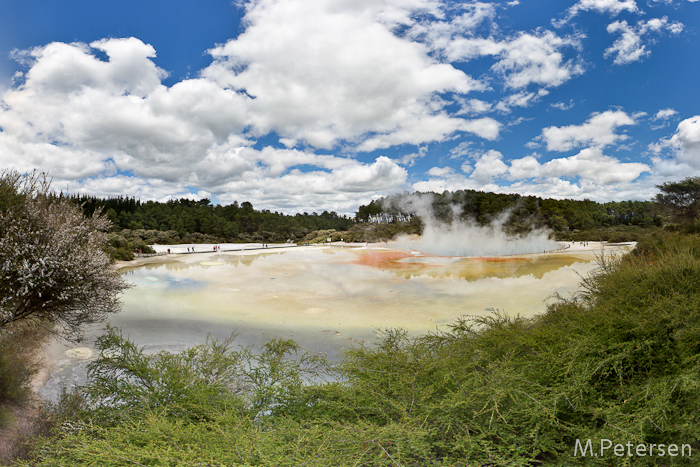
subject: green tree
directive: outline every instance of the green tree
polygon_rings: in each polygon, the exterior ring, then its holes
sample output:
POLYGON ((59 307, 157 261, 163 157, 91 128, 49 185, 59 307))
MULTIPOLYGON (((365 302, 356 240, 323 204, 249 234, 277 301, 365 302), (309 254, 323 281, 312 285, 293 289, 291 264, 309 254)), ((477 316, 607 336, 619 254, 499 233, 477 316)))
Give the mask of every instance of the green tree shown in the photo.
POLYGON ((662 192, 656 195, 656 200, 659 204, 676 222, 683 223, 690 223, 694 222, 700 218, 700 177, 688 177, 679 182, 668 182, 657 186, 662 192))

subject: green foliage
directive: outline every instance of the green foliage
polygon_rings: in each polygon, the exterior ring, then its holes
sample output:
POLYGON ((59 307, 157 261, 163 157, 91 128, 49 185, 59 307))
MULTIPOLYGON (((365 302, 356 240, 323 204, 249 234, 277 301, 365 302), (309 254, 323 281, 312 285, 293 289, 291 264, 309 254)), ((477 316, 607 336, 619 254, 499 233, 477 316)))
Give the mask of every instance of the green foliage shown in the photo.
POLYGON ((41 342, 43 335, 42 330, 25 325, 15 325, 6 327, 0 334, 0 428, 5 418, 2 414, 9 405, 26 403, 31 394, 30 385, 31 379, 34 374, 34 366, 31 361, 30 354, 33 350, 32 343, 41 342))
POLYGON ((135 248, 133 246, 126 238, 121 235, 114 233, 110 233, 107 238, 107 243, 103 246, 103 250, 110 255, 110 258, 123 261, 128 261, 133 260, 135 248))
POLYGON ((114 231, 122 230, 122 235, 129 239, 124 230, 149 232, 140 238, 148 244, 203 243, 238 242, 284 242, 288 240, 297 241, 313 230, 346 230, 355 224, 353 220, 334 212, 312 213, 302 213, 292 216, 266 210, 255 210, 250 202, 236 203, 225 206, 213 206, 208 199, 194 201, 186 199, 174 200, 162 203, 152 201, 142 202, 133 198, 120 197, 103 199, 94 197, 73 197, 74 202, 82 206, 88 216, 100 208, 114 224, 114 231))
POLYGON ((318 244, 327 243, 329 237, 333 241, 340 241, 340 234, 333 229, 328 230, 316 230, 309 233, 299 240, 299 244, 318 244))
POLYGON ((210 338, 203 344, 189 348, 179 353, 161 352, 149 355, 114 328, 108 325, 106 334, 97 339, 96 345, 100 357, 88 365, 88 383, 73 393, 64 395, 66 403, 92 420, 106 426, 118 425, 128 419, 140 417, 154 411, 164 416, 195 421, 206 421, 211 413, 220 410, 235 410, 259 420, 284 410, 289 401, 296 401, 297 395, 304 387, 304 381, 324 376, 327 364, 323 356, 313 356, 302 351, 296 343, 286 340, 274 340, 266 344, 260 353, 256 354, 249 348, 233 348, 234 336, 221 340, 210 338))
POLYGON ((661 230, 659 227, 653 226, 621 225, 616 225, 610 227, 587 230, 560 231, 555 233, 556 239, 560 241, 572 241, 581 242, 596 241, 614 243, 636 242, 645 237, 657 233, 661 230))
POLYGON ((666 212, 675 222, 682 224, 692 224, 700 218, 700 177, 688 177, 679 182, 668 182, 656 187, 662 191, 656 195, 656 199, 662 210, 666 212))

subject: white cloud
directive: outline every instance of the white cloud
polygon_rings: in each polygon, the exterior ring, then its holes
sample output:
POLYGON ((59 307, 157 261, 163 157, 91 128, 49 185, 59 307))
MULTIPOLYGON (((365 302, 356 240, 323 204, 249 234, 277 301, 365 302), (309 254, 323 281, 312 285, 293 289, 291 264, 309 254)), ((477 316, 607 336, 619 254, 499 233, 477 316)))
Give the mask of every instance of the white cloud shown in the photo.
POLYGON ((628 139, 627 135, 615 133, 620 126, 634 125, 636 121, 622 110, 609 110, 604 112, 593 114, 583 125, 573 125, 561 127, 546 127, 539 138, 545 141, 548 150, 559 151, 568 151, 577 147, 593 145, 601 148, 628 139))
POLYGON ((439 18, 434 17, 429 20, 418 21, 410 25, 405 34, 412 39, 425 43, 432 50, 443 53, 454 40, 465 37, 472 37, 477 29, 482 26, 493 26, 492 22, 496 16, 497 6, 492 3, 477 2, 467 3, 447 2, 442 5, 441 9, 445 9, 451 15, 438 14, 439 18))
MULTIPOLYGON (((39 168, 47 171, 54 177, 56 189, 103 195, 123 194, 148 199, 190 197, 190 186, 197 192, 267 202, 269 208, 292 206, 288 198, 292 186, 299 191, 295 201, 307 207, 318 207, 330 200, 326 207, 341 212, 366 200, 369 194, 400 189, 406 178, 406 170, 384 156, 366 164, 347 158, 296 150, 265 148, 256 151, 245 135, 245 128, 250 122, 249 98, 204 78, 184 80, 168 88, 159 82, 166 74, 152 63, 154 52, 151 46, 131 38, 95 42, 91 45, 54 43, 20 54, 32 67, 23 75, 22 84, 4 93, 0 110, 0 165, 24 171, 39 168), (107 60, 96 58, 95 48, 106 53, 107 60), (298 166, 310 167, 307 172, 299 171, 298 166)), ((465 130, 480 131, 478 124, 459 119, 465 130)))
POLYGON ((524 33, 507 44, 504 49, 504 56, 493 68, 506 76, 506 85, 511 88, 518 89, 533 83, 548 87, 559 86, 574 77, 583 73, 583 66, 571 60, 566 61, 560 49, 568 47, 578 48, 581 44, 578 38, 567 37, 563 38, 550 31, 538 34, 528 34, 524 33))
POLYGON ((39 47, 26 51, 15 51, 11 54, 16 59, 32 67, 26 74, 26 80, 31 81, 34 89, 50 95, 58 96, 78 92, 85 86, 102 89, 115 94, 127 93, 143 98, 160 86, 161 80, 167 76, 166 72, 155 65, 150 59, 156 56, 152 46, 132 37, 124 39, 114 39, 95 41, 88 46, 80 43, 68 44, 55 42, 43 47, 39 47), (103 61, 96 58, 91 49, 102 51, 107 55, 109 61, 103 61))
POLYGON ((422 146, 418 148, 418 153, 413 153, 407 154, 396 160, 398 163, 409 167, 413 167, 417 161, 425 157, 428 150, 427 146, 422 146))
POLYGON ((566 199, 589 199, 601 202, 630 200, 631 199, 651 199, 657 191, 655 185, 662 183, 669 178, 663 179, 649 177, 637 179, 631 182, 617 183, 606 185, 601 185, 591 180, 584 179, 573 181, 557 177, 522 180, 516 181, 510 184, 495 183, 481 184, 471 178, 456 174, 445 178, 432 178, 412 184, 414 190, 423 192, 432 191, 440 193, 446 190, 453 191, 468 189, 508 194, 517 193, 523 196, 536 196, 544 198, 566 199))
POLYGON ((404 143, 415 144, 443 140, 453 133, 469 127, 462 119, 449 116, 441 111, 445 103, 435 97, 440 93, 464 94, 484 89, 484 85, 447 63, 440 63, 429 55, 429 46, 396 36, 391 29, 397 24, 412 25, 411 14, 427 9, 437 15, 436 2, 339 2, 327 0, 290 0, 283 2, 261 0, 249 4, 246 16, 247 29, 236 38, 210 50, 214 63, 202 71, 202 75, 223 87, 245 92, 253 98, 247 104, 255 135, 275 131, 284 137, 305 142, 314 147, 331 148, 340 140, 358 141, 369 135, 369 141, 358 147, 368 150, 404 143))
POLYGON ((560 110, 568 110, 574 107, 574 103, 573 99, 570 99, 568 103, 562 102, 557 102, 549 105, 553 108, 560 110))
POLYGON ((498 151, 490 150, 477 159, 474 165, 474 169, 471 173, 470 178, 482 184, 492 183, 494 178, 496 178, 507 172, 508 168, 506 164, 503 161, 503 155, 498 151))
POLYGON ((497 61, 491 69, 502 76, 506 87, 513 89, 521 89, 531 84, 547 87, 556 87, 583 73, 583 67, 577 60, 565 59, 563 49, 570 48, 579 49, 581 45, 581 37, 576 36, 560 37, 551 31, 539 31, 535 33, 523 32, 512 38, 501 41, 491 38, 463 38, 452 41, 444 51, 450 61, 465 61, 482 56, 497 56, 497 61))
MULTIPOLYGON (((486 141, 499 140, 504 125, 487 114, 530 106, 584 71, 579 53, 583 35, 563 36, 543 29, 504 36, 495 22, 505 6, 494 3, 424 0, 253 0, 246 2, 241 35, 210 50, 214 62, 195 77, 170 86, 162 84, 167 73, 156 65, 156 50, 136 38, 106 39, 87 44, 56 43, 13 54, 28 68, 0 98, 0 167, 47 170, 54 176, 56 188, 100 195, 124 194, 150 200, 215 195, 222 203, 247 200, 263 208, 290 212, 330 210, 348 214, 373 197, 406 188, 407 169, 427 155, 427 142, 452 142, 451 160, 472 154, 468 161, 451 161, 456 167, 432 167, 427 173, 429 180, 416 183, 414 189, 476 189, 592 197, 594 191, 615 197, 630 193, 648 164, 625 163, 604 154, 604 148, 628 140, 621 127, 635 124, 642 116, 613 110, 593 115, 583 124, 545 128, 537 140, 553 151, 579 150, 578 154, 541 163, 533 155, 512 160, 473 141, 455 140, 466 133, 486 141), (398 147, 417 144, 418 150, 400 148, 406 156, 378 157, 363 162, 353 159, 354 152, 398 147), (485 71, 477 80, 452 64, 481 57, 487 59, 473 68, 485 71), (315 149, 340 147, 350 148, 339 155, 313 153, 315 149), (266 146, 266 136, 274 132, 284 149, 266 146), (505 88, 504 96, 493 98, 495 85, 505 88)), ((675 135, 654 147, 653 176, 642 177, 647 185, 658 173, 679 173, 700 167, 700 116, 681 122, 675 135), (673 158, 660 157, 670 147, 675 149, 673 158)), ((624 36, 628 31, 641 42, 609 51, 608 56, 645 54, 651 32, 679 33, 683 26, 660 17, 631 25, 618 20, 610 31, 624 36)), ((576 15, 583 10, 613 14, 638 11, 633 1, 580 1, 575 6, 576 15)), ((669 108, 657 112, 654 120, 671 120, 677 113, 669 108)), ((552 106, 566 109, 572 102, 552 106)))
MULTIPOLYGON (((456 173, 449 167, 432 169, 428 173, 431 179, 413 183, 413 189, 419 191, 435 191, 472 189, 502 193, 517 193, 544 197, 563 198, 586 198, 604 201, 628 199, 650 199, 654 183, 659 183, 659 177, 639 178, 643 173, 657 170, 657 164, 652 168, 646 164, 622 162, 615 158, 605 155, 597 148, 585 148, 575 155, 567 158, 556 158, 541 164, 533 155, 505 161, 501 153, 494 150, 475 156, 476 161, 473 172, 468 176, 456 173)), ((463 171, 468 172, 471 167, 467 166, 463 171)))
POLYGON ((494 140, 498 138, 502 124, 492 118, 486 117, 470 120, 452 118, 444 112, 436 115, 425 116, 421 119, 408 118, 403 125, 391 132, 376 134, 369 137, 356 148, 360 151, 369 151, 407 144, 418 145, 427 141, 441 141, 446 140, 452 135, 459 132, 470 133, 487 140, 494 140))
POLYGON ((527 107, 536 103, 543 97, 550 93, 545 89, 540 89, 536 92, 521 92, 514 94, 508 96, 497 104, 495 108, 503 112, 510 112, 513 107, 527 107))
MULTIPOLYGON (((654 121, 659 122, 659 123, 655 125, 653 124, 650 126, 652 130, 658 130, 669 126, 672 118, 679 113, 673 109, 669 108, 667 109, 661 109, 652 117, 654 121)), ((654 153, 658 154, 662 148, 658 143, 651 143, 648 148, 654 153)))
POLYGON ((670 140, 670 144, 677 150, 676 160, 681 163, 686 164, 696 170, 700 170, 700 115, 697 115, 679 122, 676 132, 670 140))
POLYGON ((489 112, 492 108, 492 104, 488 102, 478 99, 463 99, 459 98, 455 100, 460 104, 460 110, 455 114, 460 115, 464 115, 481 114, 489 112))
POLYGON ((451 159, 455 159, 463 157, 468 155, 472 153, 471 147, 473 142, 467 141, 463 141, 449 151, 450 157, 451 159))
POLYGON ((432 192, 441 193, 446 190, 453 191, 469 189, 489 191, 496 191, 498 187, 497 184, 483 185, 470 178, 466 177, 463 174, 454 173, 440 177, 432 177, 428 180, 418 181, 411 186, 413 190, 421 192, 432 192))
POLYGON ((678 112, 673 109, 669 108, 665 109, 662 109, 657 112, 653 118, 657 120, 662 119, 668 119, 678 114, 678 112))
POLYGON ((587 179, 601 185, 629 182, 638 178, 642 173, 651 170, 648 165, 640 163, 624 163, 615 158, 604 155, 599 148, 585 148, 575 155, 567 158, 556 158, 541 164, 532 156, 510 161, 511 166, 508 171, 509 178, 516 179, 545 177, 549 178, 556 177, 563 177, 587 179))
POLYGON ((615 16, 624 11, 632 13, 638 13, 639 10, 635 1, 633 0, 581 0, 567 10, 567 20, 571 19, 583 11, 594 11, 600 13, 604 13, 615 16))
POLYGON ((650 51, 646 49, 644 37, 650 33, 655 32, 659 33, 665 30, 673 34, 679 34, 683 29, 683 24, 679 22, 670 22, 666 16, 662 18, 654 18, 647 21, 640 21, 634 26, 627 23, 627 21, 617 21, 608 25, 607 30, 610 34, 620 33, 620 37, 608 48, 604 51, 604 57, 607 58, 614 56, 614 64, 619 65, 624 65, 638 61, 650 55, 650 51))
MULTIPOLYGON (((240 156, 250 162, 237 177, 230 177, 220 180, 220 184, 212 186, 211 192, 205 190, 200 193, 217 194, 220 202, 226 204, 235 201, 247 201, 267 209, 289 212, 333 210, 340 213, 351 213, 361 204, 366 203, 370 196, 393 193, 403 188, 408 173, 395 162, 383 156, 368 164, 345 158, 330 156, 320 156, 293 150, 278 150, 267 148, 261 151, 245 148, 240 156), (314 170, 303 172, 294 166, 308 164, 315 166, 314 170)), ((169 182, 156 178, 117 175, 113 177, 99 176, 78 181, 70 180, 55 180, 56 187, 73 192, 104 196, 119 194, 163 201, 192 196, 181 182, 169 182)))
POLYGON ((270 176, 259 174, 226 183, 223 189, 226 194, 219 197, 221 202, 228 203, 244 198, 256 205, 262 205, 269 209, 277 209, 286 212, 334 210, 340 213, 353 213, 359 204, 367 203, 369 198, 373 196, 391 194, 403 188, 407 175, 407 171, 391 160, 382 156, 370 164, 365 164, 349 159, 345 159, 346 163, 329 171, 319 170, 304 172, 295 168, 281 176, 270 176))
POLYGON ((450 167, 433 167, 427 171, 428 175, 435 177, 443 177, 449 175, 453 173, 453 169, 450 167))

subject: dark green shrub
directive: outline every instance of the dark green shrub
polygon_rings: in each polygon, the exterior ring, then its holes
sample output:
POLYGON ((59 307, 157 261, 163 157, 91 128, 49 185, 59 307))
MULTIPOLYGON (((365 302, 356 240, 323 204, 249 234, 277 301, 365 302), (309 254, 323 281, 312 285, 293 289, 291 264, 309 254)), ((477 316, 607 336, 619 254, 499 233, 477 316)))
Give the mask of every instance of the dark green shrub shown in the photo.
MULTIPOLYGON (((17 324, 3 328, 0 334, 0 410, 6 414, 10 413, 6 409, 13 405, 21 405, 27 403, 31 395, 31 380, 38 366, 32 362, 32 354, 45 337, 46 331, 40 327, 26 324, 17 324)), ((3 418, 8 421, 7 417, 2 417, 0 413, 0 427, 3 422, 3 418)))

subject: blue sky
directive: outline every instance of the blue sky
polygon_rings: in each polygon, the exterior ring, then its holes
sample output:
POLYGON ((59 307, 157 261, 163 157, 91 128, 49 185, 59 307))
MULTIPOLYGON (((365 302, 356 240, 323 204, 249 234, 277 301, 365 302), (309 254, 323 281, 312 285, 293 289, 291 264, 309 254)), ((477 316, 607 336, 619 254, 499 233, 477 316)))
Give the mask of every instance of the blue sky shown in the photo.
POLYGON ((607 200, 651 199, 660 183, 700 174, 700 0, 616 0, 472 2, 429 0, 383 0, 119 1, 0 1, 0 167, 27 171, 36 168, 51 173, 57 190, 106 196, 122 195, 159 200, 208 197, 222 203, 249 201, 257 208, 290 212, 333 210, 350 214, 374 198, 396 192, 471 189, 560 198, 607 200))

